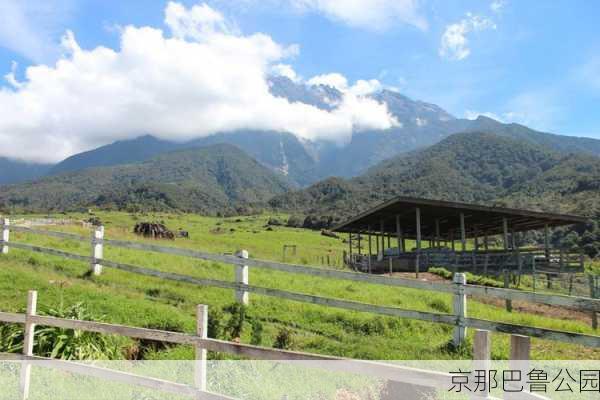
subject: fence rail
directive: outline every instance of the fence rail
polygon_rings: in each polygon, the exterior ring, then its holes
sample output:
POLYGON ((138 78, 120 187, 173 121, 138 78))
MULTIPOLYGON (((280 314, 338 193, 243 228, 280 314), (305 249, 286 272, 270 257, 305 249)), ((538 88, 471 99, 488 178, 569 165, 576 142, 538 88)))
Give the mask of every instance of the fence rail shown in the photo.
MULTIPOLYGON (((28 244, 9 241, 6 234, 0 242, 3 249, 10 247, 53 255, 89 263, 94 271, 99 273, 98 266, 102 266, 142 275, 192 284, 234 290, 238 301, 247 302, 249 293, 350 310, 451 325, 455 326, 455 331, 463 334, 455 334, 454 345, 461 345, 465 338, 464 331, 466 327, 479 328, 502 333, 513 333, 569 343, 595 347, 600 347, 600 336, 591 335, 484 320, 467 317, 466 296, 473 296, 539 303, 554 306, 568 307, 577 310, 590 312, 594 315, 600 311, 600 299, 584 297, 545 294, 465 284, 465 281, 458 280, 451 284, 383 276, 376 276, 359 273, 326 269, 247 258, 247 252, 243 251, 236 255, 216 254, 188 249, 136 242, 108 239, 103 239, 103 227, 96 230, 90 240, 82 236, 28 228, 18 227, 18 231, 39 234, 48 234, 58 237, 57 233, 67 239, 91 241, 93 250, 91 256, 85 256, 28 244), (260 268, 327 278, 448 293, 454 296, 454 314, 444 314, 376 305, 252 285, 248 284, 248 267, 260 268), (102 245, 181 256, 230 264, 236 266, 236 281, 232 282, 213 279, 199 278, 120 263, 102 258, 102 245), (462 302, 466 302, 464 307, 458 307, 462 302)), ((3 231, 15 230, 6 222, 2 227, 3 231)))
MULTIPOLYGON (((31 377, 31 365, 26 361, 35 361, 36 365, 65 371, 178 394, 191 396, 198 399, 232 399, 227 396, 206 390, 206 350, 231 354, 255 360, 267 360, 279 363, 299 362, 304 367, 337 372, 359 374, 363 376, 447 391, 452 382, 452 374, 374 361, 352 359, 309 353, 269 348, 209 338, 204 333, 193 334, 167 331, 99 322, 67 319, 38 315, 36 311, 37 307, 37 292, 29 291, 27 302, 27 310, 26 314, 0 312, 0 322, 24 324, 25 328, 25 341, 32 345, 23 345, 23 354, 12 354, 0 353, 0 360, 19 360, 24 362, 21 367, 20 386, 24 399, 28 396, 31 377), (204 351, 196 353, 196 361, 194 365, 194 385, 171 382, 155 378, 73 362, 35 356, 32 352, 36 325, 107 334, 117 335, 139 339, 154 340, 168 343, 193 346, 204 351)), ((473 345, 474 365, 480 366, 491 359, 491 341, 490 332, 485 330, 477 330, 473 345)), ((512 335, 511 354, 515 354, 518 349, 520 359, 525 360, 529 359, 530 346, 528 337, 512 335)), ((201 331, 206 332, 207 326, 208 306, 198 305, 197 323, 201 331)), ((539 400, 545 398, 538 395, 523 391, 510 398, 539 400)), ((482 393, 478 397, 496 400, 487 393, 482 393)))

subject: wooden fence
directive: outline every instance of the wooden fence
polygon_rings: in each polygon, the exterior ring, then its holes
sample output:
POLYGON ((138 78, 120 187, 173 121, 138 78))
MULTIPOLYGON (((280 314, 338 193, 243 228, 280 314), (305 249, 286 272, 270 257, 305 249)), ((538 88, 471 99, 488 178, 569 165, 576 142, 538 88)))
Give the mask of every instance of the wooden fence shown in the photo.
MULTIPOLYGON (((359 360, 256 346, 220 340, 208 337, 208 307, 204 305, 197 305, 197 327, 196 334, 182 333, 90 321, 67 319, 38 315, 37 310, 37 291, 29 291, 27 299, 27 310, 25 314, 0 312, 0 322, 20 324, 24 325, 24 344, 22 354, 0 353, 0 360, 21 360, 20 389, 23 399, 28 399, 31 382, 31 360, 37 366, 51 368, 69 372, 148 388, 175 394, 190 396, 199 399, 230 399, 230 397, 207 390, 207 351, 220 352, 254 360, 266 360, 278 363, 299 362, 301 367, 324 369, 328 371, 358 374, 362 376, 402 383, 419 387, 447 391, 453 382, 451 373, 427 370, 374 361, 359 360), (35 331, 37 325, 115 335, 182 345, 192 345, 197 349, 194 365, 194 385, 188 385, 70 361, 54 360, 34 355, 35 331)), ((488 369, 491 358, 491 333, 485 330, 476 330, 473 343, 474 367, 488 369)), ((526 336, 511 335, 510 360, 528 360, 530 353, 530 338, 526 336)), ((525 391, 511 394, 511 399, 542 399, 543 397, 525 391)), ((476 398, 491 398, 487 392, 479 394, 476 398)))
POLYGON ((104 227, 96 227, 89 238, 74 234, 11 226, 6 218, 0 227, 2 234, 1 248, 3 253, 7 252, 9 247, 43 253, 86 262, 95 274, 100 274, 105 267, 142 275, 203 286, 208 286, 233 290, 237 301, 248 305, 250 293, 343 309, 445 324, 454 326, 453 344, 457 346, 464 344, 467 327, 503 333, 522 335, 593 347, 600 347, 600 336, 492 321, 468 317, 466 296, 502 299, 508 301, 522 301, 562 307, 588 312, 595 316, 600 310, 600 299, 529 292, 511 289, 487 287, 466 284, 465 274, 456 273, 452 284, 374 275, 251 259, 247 251, 242 250, 233 255, 216 254, 182 248, 161 246, 147 243, 104 239, 104 227), (453 295, 453 312, 449 314, 412 310, 325 297, 248 284, 250 267, 342 280, 447 293, 453 295), (162 253, 230 264, 235 267, 235 282, 194 277, 115 262, 103 258, 103 249, 106 245, 136 250, 162 253), (46 235, 71 240, 91 241, 91 257, 9 240, 9 230, 46 235))

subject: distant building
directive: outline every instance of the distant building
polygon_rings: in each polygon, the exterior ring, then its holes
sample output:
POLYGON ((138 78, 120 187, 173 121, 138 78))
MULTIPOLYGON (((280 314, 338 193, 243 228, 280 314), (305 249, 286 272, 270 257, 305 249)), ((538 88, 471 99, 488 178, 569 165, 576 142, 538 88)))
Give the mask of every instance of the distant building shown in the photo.
POLYGON ((360 271, 375 273, 407 271, 422 272, 433 266, 443 267, 453 271, 470 271, 482 274, 499 274, 504 270, 522 273, 538 272, 550 274, 583 272, 583 256, 580 252, 552 248, 549 239, 549 228, 586 222, 584 217, 454 202, 406 197, 397 197, 334 227, 333 231, 349 233, 347 264, 360 271), (542 229, 545 238, 543 247, 529 247, 520 248, 515 238, 515 233, 542 229))

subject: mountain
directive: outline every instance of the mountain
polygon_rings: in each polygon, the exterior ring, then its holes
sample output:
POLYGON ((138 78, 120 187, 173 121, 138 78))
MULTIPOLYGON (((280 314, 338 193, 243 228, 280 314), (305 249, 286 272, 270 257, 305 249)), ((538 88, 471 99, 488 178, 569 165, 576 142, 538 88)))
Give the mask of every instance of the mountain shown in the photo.
POLYGON ((211 214, 220 213, 225 214, 247 211, 252 204, 264 202, 273 196, 289 190, 289 184, 282 178, 260 164, 235 146, 220 144, 205 147, 188 149, 162 154, 142 162, 117 166, 88 168, 80 171, 46 177, 34 182, 0 187, 0 207, 4 209, 18 209, 35 211, 83 209, 91 206, 132 210, 178 210, 211 214))
POLYGON ((181 147, 178 143, 162 140, 149 135, 145 135, 131 140, 127 140, 117 141, 111 144, 100 147, 90 151, 80 153, 67 158, 54 166, 49 172, 50 176, 67 172, 71 172, 93 167, 106 166, 112 166, 122 164, 127 164, 145 161, 159 154, 175 150, 181 147))
MULTIPOLYGON (((179 149, 223 143, 232 144, 242 149, 264 165, 289 179, 293 183, 304 187, 327 177, 338 176, 349 178, 361 175, 381 161, 406 153, 433 145, 453 134, 465 132, 486 132, 510 138, 566 154, 579 153, 600 156, 600 140, 565 136, 536 131, 519 124, 505 124, 482 116, 474 120, 458 119, 436 105, 411 99, 395 91, 383 90, 369 95, 374 99, 387 105, 389 111, 402 125, 386 130, 355 132, 350 142, 342 145, 331 142, 302 140, 289 133, 281 132, 244 130, 228 133, 219 133, 185 143, 177 143, 147 136, 121 141, 70 157, 53 168, 50 174, 80 170, 85 168, 142 162, 158 154, 179 149)), ((269 78, 270 89, 273 95, 285 98, 292 102, 302 102, 327 110, 333 109, 343 96, 340 91, 330 86, 299 83, 281 76, 269 78)))
POLYGON ((359 177, 347 180, 336 178, 325 180, 305 189, 276 196, 269 202, 272 207, 293 212, 348 217, 395 196, 402 195, 491 204, 516 205, 529 208, 582 213, 581 204, 597 206, 600 202, 600 158, 592 156, 566 155, 539 145, 508 137, 487 133, 464 133, 453 135, 426 149, 400 155, 380 163, 359 177))
POLYGON ((0 185, 22 182, 32 180, 43 176, 49 172, 53 165, 49 164, 29 163, 21 161, 0 157, 0 185))

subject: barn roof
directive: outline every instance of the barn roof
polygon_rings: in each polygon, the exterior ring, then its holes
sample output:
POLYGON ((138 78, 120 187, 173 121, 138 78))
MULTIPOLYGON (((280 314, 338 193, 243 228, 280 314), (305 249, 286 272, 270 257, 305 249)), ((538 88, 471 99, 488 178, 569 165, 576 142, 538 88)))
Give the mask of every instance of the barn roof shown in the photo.
POLYGON ((396 220, 398 216, 405 238, 416 238, 416 208, 420 208, 421 218, 421 232, 423 238, 434 238, 436 233, 436 220, 439 220, 440 237, 447 239, 460 237, 460 213, 464 213, 466 237, 482 236, 485 232, 489 235, 502 234, 503 230, 503 218, 507 218, 509 231, 519 232, 532 230, 543 229, 545 225, 552 227, 575 224, 585 222, 586 218, 579 216, 541 212, 509 208, 420 198, 404 197, 396 197, 356 216, 334 227, 333 230, 339 232, 367 233, 370 227, 370 232, 381 231, 380 224, 384 222, 384 233, 396 234, 396 220))

